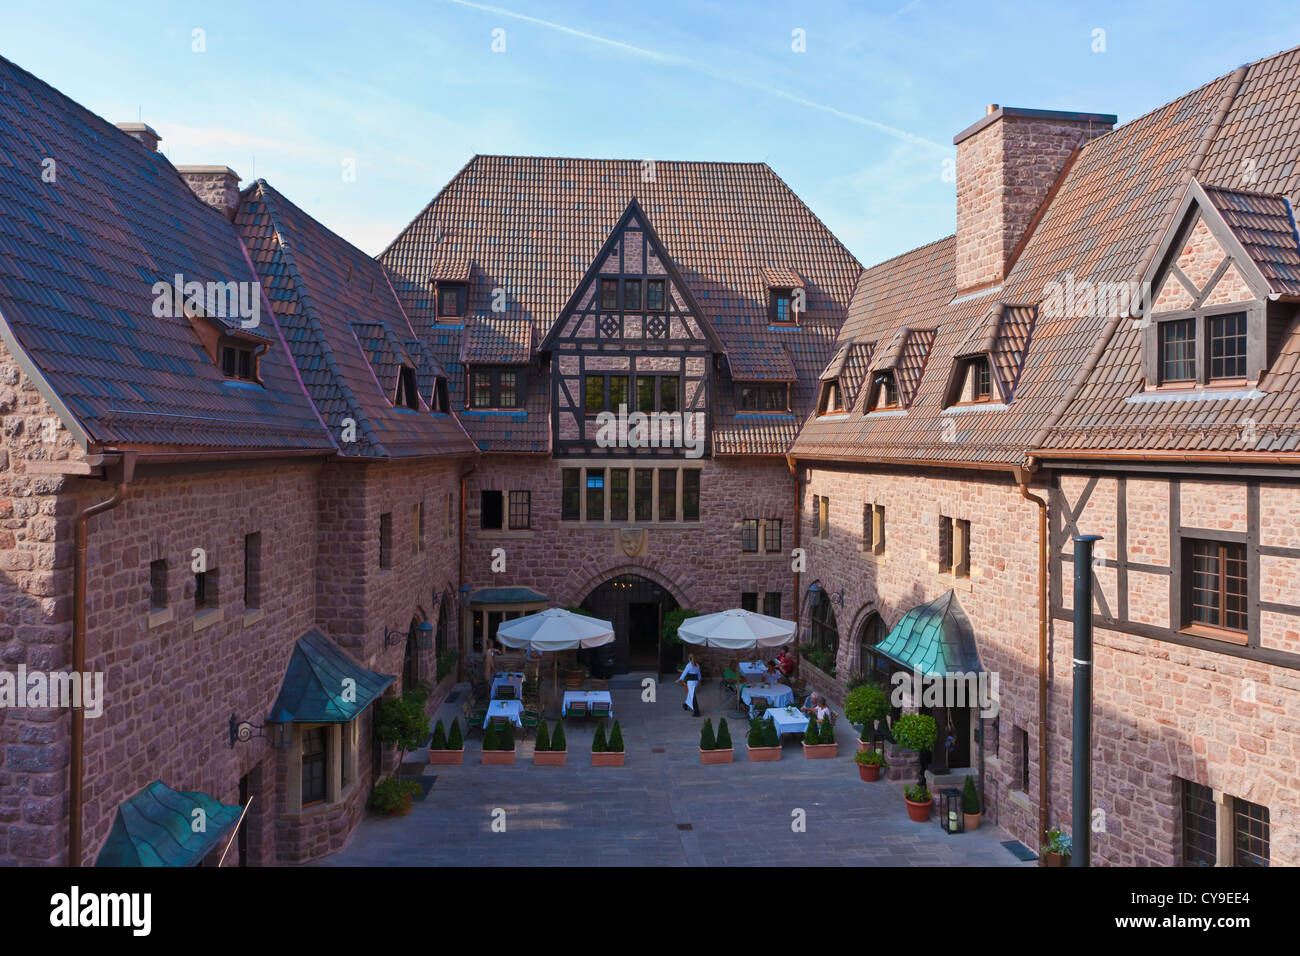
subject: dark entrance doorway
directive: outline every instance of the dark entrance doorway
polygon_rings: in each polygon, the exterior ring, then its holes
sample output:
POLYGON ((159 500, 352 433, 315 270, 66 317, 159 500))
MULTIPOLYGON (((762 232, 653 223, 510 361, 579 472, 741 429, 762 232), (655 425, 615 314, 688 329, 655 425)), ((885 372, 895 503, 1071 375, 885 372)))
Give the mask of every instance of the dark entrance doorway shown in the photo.
POLYGON ((402 686, 403 692, 416 686, 419 682, 420 662, 420 653, 418 641, 418 630, 419 620, 413 617, 408 632, 405 645, 403 664, 403 681, 402 686))
POLYGON ((929 768, 938 773, 970 767, 971 710, 965 707, 950 707, 928 708, 923 707, 920 711, 935 718, 937 733, 937 742, 929 768))
POLYGON ((626 673, 630 670, 652 670, 658 667, 660 634, 663 616, 679 606, 668 591, 649 579, 633 574, 623 574, 604 582, 590 593, 581 604, 582 608, 597 617, 612 621, 615 633, 615 642, 605 648, 596 648, 594 654, 608 660, 608 670, 615 674, 626 673))

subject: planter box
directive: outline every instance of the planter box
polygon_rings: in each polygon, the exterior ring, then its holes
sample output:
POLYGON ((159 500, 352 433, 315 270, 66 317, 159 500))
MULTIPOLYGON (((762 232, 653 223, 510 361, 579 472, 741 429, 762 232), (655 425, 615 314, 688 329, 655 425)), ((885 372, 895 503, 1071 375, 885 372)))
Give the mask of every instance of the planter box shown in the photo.
POLYGON ((933 804, 933 798, 923 803, 918 803, 905 798, 909 818, 914 822, 923 823, 928 821, 930 817, 933 804))
POLYGON ((965 831, 973 831, 978 829, 982 818, 982 813, 968 814, 970 813, 963 813, 965 831))
POLYGON ((624 762, 625 752, 614 752, 594 753, 591 754, 591 765, 594 767, 620 767, 624 766, 624 762))
POLYGON ((429 757, 429 764, 441 766, 463 765, 464 747, 460 749, 454 750, 430 750, 429 757))
POLYGON ((776 746, 774 747, 747 747, 747 754, 749 762, 764 762, 779 761, 782 757, 782 746, 776 746))
POLYGON ((1049 867, 1062 867, 1069 866, 1069 857, 1056 852, 1049 852, 1045 854, 1045 865, 1049 867))
POLYGON ((567 759, 567 749, 564 751, 535 751, 533 757, 533 762, 534 766, 565 766, 567 759))
POLYGON ((811 745, 803 742, 802 746, 806 759, 826 759, 838 757, 838 743, 824 744, 817 744, 811 745))
POLYGON ((733 762, 734 752, 734 748, 729 748, 724 750, 718 749, 708 751, 701 749, 699 750, 700 758, 700 763, 704 765, 725 764, 729 764, 733 762))
POLYGON ((482 765, 491 765, 495 766, 514 765, 515 761, 516 750, 513 749, 509 751, 482 751, 482 765))

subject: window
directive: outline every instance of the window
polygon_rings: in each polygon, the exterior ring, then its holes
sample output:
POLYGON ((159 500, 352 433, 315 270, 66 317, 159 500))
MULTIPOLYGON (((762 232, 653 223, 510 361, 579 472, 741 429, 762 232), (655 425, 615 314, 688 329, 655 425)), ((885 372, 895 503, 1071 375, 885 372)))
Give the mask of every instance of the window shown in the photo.
POLYGON ((1195 381, 1195 341, 1194 334, 1195 320, 1190 318, 1182 320, 1160 323, 1159 329, 1160 384, 1189 383, 1195 381))
POLYGON ((212 608, 219 606, 218 571, 214 568, 209 568, 204 571, 195 572, 195 586, 194 599, 196 611, 212 608))
POLYGON ((1015 755, 1019 772, 1020 790, 1026 794, 1030 792, 1031 774, 1031 755, 1028 730, 1015 726, 1013 733, 1015 745, 1015 755))
POLYGON ((789 411, 788 398, 788 384, 761 384, 747 383, 738 386, 738 410, 754 412, 775 412, 782 413, 789 411))
POLYGON ((1216 866, 1217 827, 1217 810, 1212 789, 1187 780, 1182 780, 1182 866, 1216 866))
POLYGON ((758 528, 759 523, 757 519, 743 519, 741 523, 741 553, 757 553, 759 548, 758 539, 759 535, 758 528))
POLYGON ((838 633, 836 620, 830 596, 823 588, 810 614, 812 644, 830 655, 832 661, 838 655, 838 633))
POLYGON ((604 520, 605 514, 604 504, 605 490, 605 479, 602 471, 589 470, 586 479, 586 516, 588 521, 599 521, 604 520))
POLYGON ((635 520, 639 522, 647 522, 653 520, 653 480, 654 472, 650 469, 635 469, 635 485, 634 489, 635 497, 635 520))
POLYGON ((767 554, 773 554, 780 553, 782 549, 782 521, 778 519, 766 519, 763 526, 764 538, 762 551, 767 554))
POLYGON ((522 374, 513 370, 495 369, 497 370, 475 370, 471 373, 469 398, 471 408, 517 408, 522 406, 522 374))
POLYGON ((682 472, 683 491, 682 495, 683 519, 687 521, 698 521, 700 516, 700 495, 701 471, 697 469, 687 469, 682 472))
POLYGON ((327 738, 329 728, 325 726, 317 726, 302 730, 301 803, 303 807, 323 803, 326 798, 327 738))
POLYGON ((821 496, 815 494, 812 499, 812 512, 813 536, 818 538, 822 537, 821 528, 821 496))
POLYGON ((951 393, 945 404, 954 405, 986 403, 992 401, 992 373, 988 358, 983 355, 962 360, 960 364, 955 393, 951 393))
POLYGON ((1245 313, 1228 314, 1208 317, 1208 328, 1210 367, 1208 376, 1210 380, 1246 378, 1247 372, 1247 322, 1245 313))
POLYGON ((641 307, 641 280, 637 279, 625 279, 623 282, 623 311, 640 311, 641 307))
POLYGON ((793 324, 797 322, 797 313, 793 299, 793 289, 772 289, 770 295, 770 321, 775 324, 793 324))
POLYGON ((1246 634, 1249 622, 1247 595, 1248 574, 1245 544, 1188 538, 1185 542, 1185 571, 1184 612, 1185 626, 1200 626, 1246 634))
POLYGON ((416 501, 413 506, 413 529, 412 554, 417 555, 423 553, 425 544, 424 529, 424 505, 422 501, 416 501))
POLYGON ((896 377, 892 371, 885 371, 873 376, 869 410, 898 408, 900 404, 896 377))
POLYGON ((830 380, 823 382, 819 399, 817 414, 822 415, 839 413, 844 411, 842 402, 839 380, 830 380))
POLYGON ((658 472, 659 521, 675 521, 677 517, 677 469, 660 468, 658 472))
POLYGON ((252 348, 248 346, 226 343, 221 345, 222 372, 227 377, 251 382, 256 380, 255 369, 256 365, 252 348))
POLYGON ((818 502, 818 515, 817 528, 818 536, 822 538, 829 538, 829 499, 823 495, 818 502))
POLYGON ((465 313, 465 306, 467 289, 464 285, 458 284, 439 285, 438 294, 438 318, 461 318, 465 313))
POLYGON ((507 408, 519 407, 517 391, 517 372, 499 372, 498 403, 500 407, 507 408))
POLYGON ((498 490, 480 490, 480 527, 484 530, 503 530, 504 509, 503 493, 498 490))
POLYGON ((445 378, 439 376, 435 380, 430 402, 431 411, 448 414, 450 409, 450 404, 448 384, 445 378))
POLYGON ((645 375, 637 374, 636 379, 636 410, 647 413, 659 411, 664 412, 678 411, 680 407, 680 375, 645 375))
POLYGON ((379 546, 379 565, 381 569, 388 569, 392 567, 392 513, 383 513, 380 517, 379 546))
POLYGON ((763 601, 762 613, 769 616, 780 618, 782 611, 782 592, 765 592, 763 601))
POLYGON ((581 469, 575 468, 564 468, 562 472, 562 487, 561 520, 570 521, 580 520, 580 491, 581 469))
POLYGON ((894 666, 888 659, 874 652, 874 648, 887 635, 883 621, 878 614, 872 612, 862 626, 859 638, 859 670, 864 676, 885 686, 889 684, 893 672, 894 666))
POLYGON ((261 538, 260 531, 244 535, 244 589, 243 602, 246 610, 256 609, 260 607, 262 562, 261 553, 261 538))
POLYGON ((665 280, 661 279, 649 279, 646 284, 646 310, 652 312, 661 312, 666 311, 665 280))
POLYGON ((524 530, 530 528, 531 495, 530 491, 509 491, 509 516, 508 525, 511 530, 524 530))
POLYGON ((150 607, 154 610, 164 609, 168 606, 167 583, 167 563, 164 558, 150 562, 150 607))
POLYGON ((585 403, 584 401, 586 415, 594 415, 601 411, 616 411, 628 402, 628 390, 629 376, 624 374, 587 374, 584 381, 585 403))
POLYGON ((950 573, 957 577, 968 577, 970 572, 970 557, 969 548, 970 526, 969 520, 957 519, 941 515, 939 527, 939 572, 946 574, 950 573))
POLYGON ((885 550, 885 506, 866 503, 863 507, 863 533, 862 544, 863 550, 878 555, 883 554, 885 550))
POLYGON ((445 524, 445 532, 444 536, 450 538, 452 535, 454 523, 453 508, 453 497, 451 492, 447 492, 445 498, 445 509, 446 513, 445 524))
POLYGON ((471 403, 472 407, 492 407, 492 374, 487 372, 474 372, 472 378, 471 403))
POLYGON ((660 392, 660 412, 675 412, 679 410, 680 381, 679 376, 660 376, 659 380, 660 392))
POLYGON ((629 509, 629 469, 623 468, 618 468, 610 470, 610 521, 628 521, 629 509))
POLYGON ((394 404, 401 407, 418 410, 420 406, 415 369, 403 366, 399 368, 399 372, 396 396, 394 404))
POLYGON ((1268 809, 1239 798, 1232 798, 1232 828, 1234 848, 1233 866, 1269 867, 1270 826, 1268 809))
POLYGON ((600 306, 603 311, 616 311, 618 308, 618 279, 600 279, 600 306))
POLYGON ((741 609, 752 612, 758 612, 758 592, 742 592, 741 597, 741 609))

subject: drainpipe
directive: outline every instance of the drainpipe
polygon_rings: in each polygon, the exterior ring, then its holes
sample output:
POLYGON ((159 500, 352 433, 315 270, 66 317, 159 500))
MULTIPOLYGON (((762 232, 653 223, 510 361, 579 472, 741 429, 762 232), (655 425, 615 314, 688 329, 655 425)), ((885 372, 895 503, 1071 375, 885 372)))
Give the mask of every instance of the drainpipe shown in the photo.
POLYGON ((1039 625, 1038 646, 1039 804, 1039 840, 1041 845, 1048 829, 1048 728, 1047 724, 1048 676, 1048 656, 1047 652, 1048 632, 1047 568, 1048 554, 1048 507, 1045 499, 1029 492, 1028 484, 1039 465, 1032 457, 1026 459, 1025 465, 1014 467, 1013 474, 1022 497, 1038 505, 1038 595, 1039 625))
MULTIPOLYGON (((460 647, 464 636, 463 607, 460 602, 465 584, 466 514, 465 494, 467 478, 477 470, 479 458, 474 458, 470 467, 459 475, 459 540, 457 606, 457 642, 460 647)), ((465 674, 465 664, 466 652, 462 645, 458 660, 457 682, 463 681, 465 674)))
MULTIPOLYGON (((786 458, 788 467, 792 476, 794 495, 794 549, 801 548, 801 486, 796 458, 787 453, 786 458)), ((794 569, 792 561, 792 571, 794 586, 794 620, 796 624, 794 643, 797 651, 799 639, 799 624, 801 612, 801 598, 800 573, 794 569)))
MULTIPOLYGON (((80 510, 75 519, 75 530, 72 667, 75 674, 82 675, 86 670, 87 564, 88 540, 88 522, 91 517, 114 509, 123 498, 126 487, 133 479, 136 453, 132 451, 122 452, 120 464, 121 471, 113 494, 107 499, 80 510)), ((82 848, 84 737, 84 709, 75 706, 71 711, 71 727, 69 781, 69 835, 68 866, 81 866, 82 848)))
POLYGON ((1072 837, 1074 842, 1071 863, 1072 867, 1089 867, 1090 858, 1091 761, 1092 648, 1093 575, 1092 568, 1093 543, 1101 538, 1096 535, 1074 536, 1073 644, 1072 805, 1072 837))

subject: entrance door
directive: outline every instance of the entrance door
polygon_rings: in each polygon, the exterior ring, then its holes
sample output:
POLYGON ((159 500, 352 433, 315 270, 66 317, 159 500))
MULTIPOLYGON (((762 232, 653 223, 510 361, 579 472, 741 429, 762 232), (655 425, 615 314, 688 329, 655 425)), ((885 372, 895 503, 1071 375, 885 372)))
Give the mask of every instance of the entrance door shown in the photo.
POLYGON ((629 642, 627 662, 629 669, 642 670, 658 666, 659 642, 659 607, 658 603, 642 602, 633 602, 628 605, 629 624, 628 629, 629 642))
POLYGON ((662 587, 653 581, 635 574, 623 574, 604 582, 587 596, 582 603, 582 608, 595 616, 612 622, 615 633, 614 644, 592 650, 592 655, 600 655, 599 664, 612 657, 610 672, 617 674, 626 673, 630 668, 653 669, 658 667, 658 640, 660 624, 664 615, 678 606, 676 600, 662 587))

